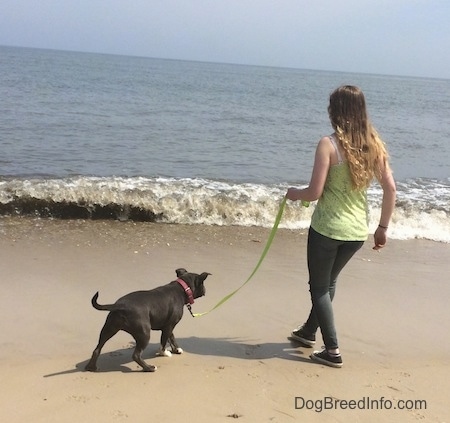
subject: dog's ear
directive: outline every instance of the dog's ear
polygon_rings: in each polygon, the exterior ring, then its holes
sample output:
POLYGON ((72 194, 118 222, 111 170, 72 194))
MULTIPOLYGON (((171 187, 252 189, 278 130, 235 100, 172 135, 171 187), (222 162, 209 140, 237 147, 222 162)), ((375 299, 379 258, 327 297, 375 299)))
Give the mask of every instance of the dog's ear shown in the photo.
POLYGON ((200 275, 199 274, 199 278, 202 283, 205 279, 206 279, 208 275, 212 275, 210 274, 212 273, 204 272, 200 275))
POLYGON ((178 268, 180 269, 176 269, 176 273, 177 277, 179 277, 188 272, 187 271, 187 270, 183 268, 178 268))

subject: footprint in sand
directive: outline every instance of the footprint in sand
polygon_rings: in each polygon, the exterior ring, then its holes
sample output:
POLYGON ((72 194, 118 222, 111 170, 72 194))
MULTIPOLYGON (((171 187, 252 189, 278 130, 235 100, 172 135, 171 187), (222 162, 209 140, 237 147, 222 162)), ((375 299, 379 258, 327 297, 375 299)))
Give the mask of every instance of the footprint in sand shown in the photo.
POLYGON ((113 419, 127 419, 129 416, 124 412, 120 410, 115 410, 113 413, 113 419))
POLYGON ((86 403, 91 400, 91 398, 87 396, 81 395, 72 395, 66 398, 67 401, 73 401, 82 403, 86 403))
POLYGON ((247 345, 245 348, 245 354, 248 355, 253 355, 257 349, 261 347, 261 345, 247 345))

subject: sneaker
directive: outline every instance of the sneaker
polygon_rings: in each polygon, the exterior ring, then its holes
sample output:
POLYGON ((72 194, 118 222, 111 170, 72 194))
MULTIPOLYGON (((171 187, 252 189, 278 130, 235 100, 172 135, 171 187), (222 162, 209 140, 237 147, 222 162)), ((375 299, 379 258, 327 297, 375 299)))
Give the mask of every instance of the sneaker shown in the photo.
POLYGON ((336 368, 341 368, 343 364, 342 358, 341 355, 336 356, 330 355, 326 349, 325 349, 321 351, 314 351, 310 356, 311 360, 315 362, 336 368))
POLYGON ((298 341, 306 346, 310 347, 314 346, 315 342, 315 334, 310 334, 305 331, 303 326, 299 326, 297 329, 291 332, 291 339, 298 341))

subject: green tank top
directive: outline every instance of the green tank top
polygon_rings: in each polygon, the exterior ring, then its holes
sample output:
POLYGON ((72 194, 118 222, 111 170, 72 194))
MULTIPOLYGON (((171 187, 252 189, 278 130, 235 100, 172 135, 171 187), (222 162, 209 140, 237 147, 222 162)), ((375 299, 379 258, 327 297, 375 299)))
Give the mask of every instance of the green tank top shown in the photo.
POLYGON ((352 187, 350 171, 347 162, 342 162, 330 167, 322 195, 319 199, 313 214, 311 222, 311 226, 316 232, 333 239, 347 241, 365 241, 368 236, 367 190, 353 190, 352 187))

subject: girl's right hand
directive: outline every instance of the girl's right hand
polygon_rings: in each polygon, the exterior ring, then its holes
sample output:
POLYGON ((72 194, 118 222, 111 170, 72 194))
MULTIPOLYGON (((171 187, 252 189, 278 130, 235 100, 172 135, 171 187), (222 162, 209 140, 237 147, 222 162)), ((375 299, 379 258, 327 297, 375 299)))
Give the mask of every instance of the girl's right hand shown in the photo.
POLYGON ((295 188, 292 187, 287 190, 286 197, 287 199, 292 201, 296 201, 299 199, 298 196, 298 191, 300 191, 296 188, 295 188))

